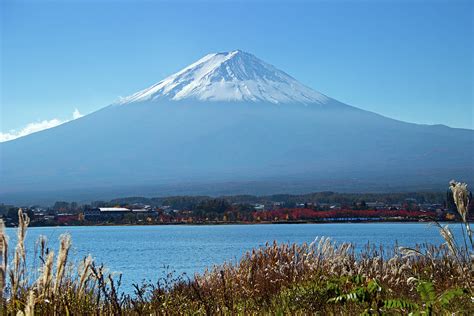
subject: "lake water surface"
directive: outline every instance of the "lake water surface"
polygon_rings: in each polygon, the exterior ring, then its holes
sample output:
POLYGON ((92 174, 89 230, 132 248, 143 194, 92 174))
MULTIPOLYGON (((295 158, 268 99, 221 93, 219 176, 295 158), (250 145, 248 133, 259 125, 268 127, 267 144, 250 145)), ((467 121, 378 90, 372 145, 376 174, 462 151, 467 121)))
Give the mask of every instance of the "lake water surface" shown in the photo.
MULTIPOLYGON (((273 241, 283 242, 310 243, 318 236, 325 236, 339 242, 353 242, 360 249, 368 242, 390 246, 398 242, 399 245, 408 246, 426 242, 440 244, 442 240, 436 228, 425 223, 368 223, 364 224, 339 223, 335 224, 284 224, 195 226, 183 225, 155 226, 105 226, 83 227, 43 227, 29 228, 27 235, 27 247, 30 264, 33 261, 35 242, 41 234, 48 238, 50 247, 57 251, 59 235, 63 233, 70 233, 73 241, 72 258, 78 260, 91 253, 97 263, 103 263, 112 271, 123 273, 123 287, 130 290, 132 283, 144 280, 156 281, 163 273, 165 265, 179 273, 185 272, 189 275, 225 261, 236 261, 247 251, 273 241)), ((11 244, 15 242, 15 229, 7 228, 11 244)), ((458 228, 458 224, 452 226, 458 228)))

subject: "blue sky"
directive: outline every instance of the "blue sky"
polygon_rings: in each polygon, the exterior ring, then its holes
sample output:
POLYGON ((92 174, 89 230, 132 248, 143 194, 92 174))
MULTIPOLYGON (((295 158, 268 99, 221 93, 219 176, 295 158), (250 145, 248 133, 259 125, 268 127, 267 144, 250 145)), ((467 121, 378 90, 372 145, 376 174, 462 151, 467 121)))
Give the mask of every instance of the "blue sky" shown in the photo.
POLYGON ((348 104, 406 121, 432 124, 437 123, 455 127, 474 128, 473 107, 474 32, 473 23, 474 7, 471 1, 277 1, 167 1, 18 1, 2 0, 0 6, 1 18, 1 132, 18 131, 30 123, 68 120, 79 116, 100 109, 116 100, 146 87, 177 71, 208 53, 238 49, 247 51, 285 71, 309 87, 348 104))

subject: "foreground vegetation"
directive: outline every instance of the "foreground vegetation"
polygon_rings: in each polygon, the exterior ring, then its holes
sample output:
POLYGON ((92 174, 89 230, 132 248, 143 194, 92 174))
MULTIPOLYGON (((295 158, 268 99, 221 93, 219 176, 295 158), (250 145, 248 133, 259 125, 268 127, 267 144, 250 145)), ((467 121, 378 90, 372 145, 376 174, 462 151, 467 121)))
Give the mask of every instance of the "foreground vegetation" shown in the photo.
POLYGON ((385 249, 368 244, 363 252, 357 254, 350 243, 337 244, 326 238, 319 238, 310 244, 296 245, 272 243, 248 253, 238 263, 220 265, 190 279, 170 274, 156 283, 135 285, 133 294, 127 295, 120 292, 120 276, 114 275, 88 257, 76 265, 68 260, 71 240, 68 235, 61 236, 57 255, 47 247, 46 238, 38 240, 38 255, 41 265, 36 269, 27 269, 24 241, 29 221, 28 217, 19 209, 18 241, 11 262, 8 262, 8 241, 2 226, 0 233, 0 299, 3 314, 47 315, 88 314, 280 314, 416 314, 474 314, 474 246, 471 229, 467 220, 468 195, 465 184, 453 183, 452 189, 458 211, 463 221, 463 235, 461 240, 456 240, 448 227, 437 224, 446 242, 442 245, 422 245, 412 248, 396 247, 392 249, 385 249))

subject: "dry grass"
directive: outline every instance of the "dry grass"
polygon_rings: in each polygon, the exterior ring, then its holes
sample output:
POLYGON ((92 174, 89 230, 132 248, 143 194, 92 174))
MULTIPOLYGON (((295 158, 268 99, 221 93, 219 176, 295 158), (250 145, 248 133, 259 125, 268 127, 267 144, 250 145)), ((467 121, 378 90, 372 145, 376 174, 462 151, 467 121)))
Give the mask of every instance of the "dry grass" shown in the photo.
POLYGON ((31 315, 40 314, 45 315, 80 314, 93 314, 99 312, 107 314, 116 314, 116 304, 111 304, 112 300, 109 296, 113 285, 113 280, 103 267, 95 267, 91 257, 86 257, 76 270, 68 260, 68 256, 71 245, 71 237, 67 234, 60 235, 60 245, 56 259, 56 265, 54 265, 55 253, 47 247, 47 240, 42 236, 38 243, 40 247, 39 258, 41 263, 39 269, 39 276, 35 280, 36 271, 27 271, 26 254, 24 243, 29 222, 28 218, 20 208, 19 213, 18 241, 13 256, 12 264, 8 267, 7 256, 8 244, 2 222, 0 228, 0 241, 2 260, 0 267, 0 275, 4 275, 6 270, 8 274, 8 280, 0 277, 1 309, 2 314, 20 314, 31 315), (102 293, 107 293, 105 298, 102 293))
MULTIPOLYGON (((348 244, 337 245, 324 237, 309 245, 272 244, 249 253, 236 265, 226 264, 216 267, 200 276, 196 276, 192 284, 199 292, 200 301, 205 305, 212 301, 211 307, 214 312, 219 310, 248 312, 255 311, 260 312, 272 310, 275 306, 275 298, 281 295, 282 290, 290 289, 299 284, 311 284, 323 289, 334 282, 338 282, 339 291, 351 285, 345 282, 353 277, 361 276, 368 280, 376 280, 386 291, 384 298, 401 298, 415 302, 420 301, 419 294, 416 289, 416 284, 410 284, 409 280, 427 280, 431 282, 439 294, 446 290, 455 288, 472 289, 474 282, 474 270, 471 262, 454 262, 446 246, 435 246, 425 245, 409 251, 395 249, 389 254, 385 253, 384 249, 368 246, 362 254, 356 254, 352 245, 348 244)), ((312 311, 326 308, 320 305, 312 311)), ((313 300, 318 302, 317 290, 313 300)), ((308 310, 308 306, 302 306, 301 311, 308 310)), ((319 304, 326 304, 327 297, 319 304)))
POLYGON ((4 229, 5 229, 3 221, 0 221, 0 300, 4 301, 3 300, 3 295, 4 291, 3 291, 6 284, 6 273, 7 269, 8 251, 8 240, 4 229))

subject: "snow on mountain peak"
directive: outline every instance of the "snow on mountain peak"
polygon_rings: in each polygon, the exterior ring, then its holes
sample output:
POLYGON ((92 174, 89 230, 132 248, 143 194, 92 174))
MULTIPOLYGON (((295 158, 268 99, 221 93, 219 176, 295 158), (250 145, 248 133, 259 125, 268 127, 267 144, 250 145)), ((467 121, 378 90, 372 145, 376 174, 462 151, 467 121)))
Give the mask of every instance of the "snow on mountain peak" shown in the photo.
POLYGON ((329 98, 305 86, 284 72, 248 53, 238 50, 230 52, 208 54, 196 62, 150 87, 120 100, 121 104, 163 99, 162 98, 174 100, 195 99, 202 101, 241 101, 283 103, 314 103, 323 104, 327 102, 329 98))

